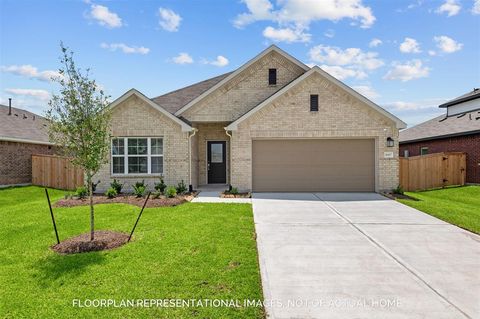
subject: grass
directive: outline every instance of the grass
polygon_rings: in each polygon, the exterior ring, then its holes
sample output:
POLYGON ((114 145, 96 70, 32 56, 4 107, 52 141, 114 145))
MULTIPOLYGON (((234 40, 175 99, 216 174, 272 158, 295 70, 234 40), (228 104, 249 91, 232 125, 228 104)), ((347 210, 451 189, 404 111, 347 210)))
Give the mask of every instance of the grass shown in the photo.
MULTIPOLYGON (((163 299, 167 298, 241 300, 248 299, 263 300, 262 296, 251 205, 247 204, 218 204, 188 203, 172 208, 146 208, 134 234, 134 242, 113 250, 62 256, 51 251, 49 247, 56 242, 43 189, 34 186, 0 190, 0 318, 263 318, 262 307, 199 307, 167 308, 154 307, 92 308, 79 308, 72 305, 74 299, 113 299, 119 302, 123 299, 163 299)), ((129 232, 139 212, 139 207, 122 204, 103 204, 96 206, 96 230, 108 229, 129 232)), ((89 206, 66 208, 54 208, 61 240, 89 231, 89 206)), ((50 190, 52 201, 63 197, 64 191, 50 190)))
POLYGON ((450 223, 478 234, 480 234, 480 186, 465 186, 463 187, 454 187, 442 189, 416 192, 405 192, 405 194, 414 198, 418 199, 418 201, 403 199, 397 199, 402 203, 422 211, 450 223))

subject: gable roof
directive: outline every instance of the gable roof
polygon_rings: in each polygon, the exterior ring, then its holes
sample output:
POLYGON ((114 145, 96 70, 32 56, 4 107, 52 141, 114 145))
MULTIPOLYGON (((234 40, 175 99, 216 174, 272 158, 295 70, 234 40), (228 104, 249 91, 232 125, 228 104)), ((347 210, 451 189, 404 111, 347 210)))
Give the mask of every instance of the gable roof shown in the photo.
POLYGON ((405 128, 406 124, 398 118, 365 97, 318 67, 319 66, 314 66, 308 71, 290 83, 262 102, 239 118, 231 123, 226 128, 226 130, 237 130, 238 124, 257 112, 270 103, 307 78, 307 77, 316 72, 351 95, 360 100, 378 112, 395 122, 397 128, 405 128))
POLYGON ((124 94, 111 103, 109 107, 113 109, 127 99, 133 95, 135 95, 145 102, 150 106, 166 116, 167 117, 181 126, 182 131, 191 131, 192 127, 188 124, 172 114, 163 108, 159 105, 155 103, 143 94, 136 89, 132 88, 124 94))
POLYGON ((8 111, 9 107, 4 105, 0 105, 0 140, 16 142, 20 142, 38 144, 55 145, 49 141, 48 132, 48 121, 43 117, 28 111, 21 109, 12 107, 12 114, 8 116, 8 111))
POLYGON ((405 130, 400 131, 399 139, 400 143, 426 140, 442 138, 454 136, 473 134, 479 132, 480 134, 480 111, 473 111, 459 115, 446 117, 446 115, 442 115, 405 130))
POLYGON ((480 88, 474 88, 473 90, 454 99, 440 105, 438 107, 443 108, 451 106, 458 104, 475 99, 480 98, 480 88))
POLYGON ((164 108, 164 109, 173 114, 179 110, 184 106, 221 81, 233 72, 229 72, 197 83, 196 83, 180 89, 175 90, 159 96, 152 98, 151 100, 164 108))
POLYGON ((176 116, 179 116, 188 109, 200 101, 214 91, 235 77, 240 73, 259 60, 271 52, 276 52, 297 65, 306 71, 310 68, 304 64, 294 57, 290 55, 273 44, 266 49, 230 74, 201 94, 192 100, 177 111, 175 113, 176 116))

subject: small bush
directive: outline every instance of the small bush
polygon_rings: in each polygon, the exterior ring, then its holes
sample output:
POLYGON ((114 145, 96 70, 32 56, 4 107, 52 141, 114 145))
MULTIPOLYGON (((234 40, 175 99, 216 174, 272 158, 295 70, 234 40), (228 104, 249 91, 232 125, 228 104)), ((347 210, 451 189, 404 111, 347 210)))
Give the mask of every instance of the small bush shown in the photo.
POLYGON ((117 192, 115 188, 111 187, 106 191, 105 196, 110 199, 111 199, 117 196, 118 193, 117 192))
POLYGON ((228 192, 233 195, 237 195, 239 192, 237 188, 236 187, 232 187, 230 191, 228 192))
POLYGON ((187 188, 188 189, 183 180, 179 183, 178 184, 176 188, 176 192, 179 194, 185 194, 187 192, 187 188))
POLYGON ((137 182, 132 186, 133 188, 134 193, 136 196, 137 197, 143 197, 147 187, 144 182, 144 180, 141 181, 143 182, 137 182))
POLYGON ((167 197, 172 198, 176 196, 177 194, 177 189, 174 187, 172 186, 168 186, 165 192, 165 193, 167 197))
POLYGON ((118 182, 115 178, 111 184, 110 183, 111 188, 113 188, 116 192, 117 194, 121 194, 121 191, 123 187, 123 183, 122 185, 119 180, 118 182))
POLYGON ((76 196, 80 199, 83 199, 87 197, 88 192, 86 187, 85 186, 81 186, 76 189, 75 196, 76 196))
POLYGON ((402 186, 398 185, 394 190, 393 188, 393 193, 396 194, 398 194, 403 195, 404 193, 404 188, 403 190, 402 186))
POLYGON ((154 191, 153 193, 152 191, 152 197, 155 199, 157 199, 163 194, 159 191, 154 191))
POLYGON ((164 193, 166 188, 167 188, 167 186, 164 182, 164 181, 163 177, 160 177, 160 181, 159 183, 155 183, 155 187, 154 185, 155 190, 156 190, 162 194, 164 193))

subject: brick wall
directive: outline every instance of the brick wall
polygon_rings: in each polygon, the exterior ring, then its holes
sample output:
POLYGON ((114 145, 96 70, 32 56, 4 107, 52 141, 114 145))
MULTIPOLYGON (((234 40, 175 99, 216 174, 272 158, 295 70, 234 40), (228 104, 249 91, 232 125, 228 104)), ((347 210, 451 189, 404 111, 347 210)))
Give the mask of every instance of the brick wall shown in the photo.
POLYGON ((55 154, 56 149, 54 147, 46 145, 1 141, 0 142, 0 185, 28 184, 32 182, 32 160, 31 158, 32 154, 42 154, 51 155, 55 154))
POLYGON ((273 51, 254 63, 222 87, 218 89, 200 102, 193 106, 181 115, 190 121, 225 122, 233 121, 257 105, 268 97, 305 72, 302 68, 295 64, 278 53, 273 51), (268 85, 268 68, 277 68, 277 85, 273 86, 268 85))
POLYGON ((232 145, 232 186, 245 190, 250 190, 252 186, 252 156, 251 152, 252 139, 263 138, 372 138, 376 140, 377 161, 376 166, 377 175, 376 180, 377 190, 390 190, 398 185, 398 131, 394 122, 345 92, 316 72, 301 83, 238 125, 238 130, 233 132, 232 145), (319 112, 310 112, 310 94, 319 94, 319 112), (395 147, 386 148, 386 140, 390 135, 395 141, 395 147), (384 151, 394 152, 394 158, 383 158, 384 151))
MULTIPOLYGON (((187 132, 182 132, 179 124, 173 121, 158 111, 136 96, 133 95, 115 108, 113 112, 111 120, 112 126, 112 136, 117 137, 163 137, 163 148, 164 152, 163 165, 165 183, 168 185, 175 185, 182 180, 188 185, 189 183, 189 144, 187 132)), ((115 178, 125 183, 125 191, 132 191, 131 185, 138 181, 145 180, 149 189, 153 188, 155 182, 159 181, 159 176, 140 175, 120 175, 112 176, 111 171, 110 159, 94 177, 94 181, 100 180, 102 182, 97 186, 98 192, 103 192, 110 187, 110 182, 115 178)))
POLYGON ((400 156, 404 157, 404 151, 409 150, 409 156, 415 156, 420 155, 420 147, 428 147, 428 153, 451 152, 465 152, 467 161, 466 182, 469 183, 480 183, 480 134, 472 134, 474 135, 469 135, 453 137, 448 138, 417 142, 407 143, 402 143, 400 146, 400 156))

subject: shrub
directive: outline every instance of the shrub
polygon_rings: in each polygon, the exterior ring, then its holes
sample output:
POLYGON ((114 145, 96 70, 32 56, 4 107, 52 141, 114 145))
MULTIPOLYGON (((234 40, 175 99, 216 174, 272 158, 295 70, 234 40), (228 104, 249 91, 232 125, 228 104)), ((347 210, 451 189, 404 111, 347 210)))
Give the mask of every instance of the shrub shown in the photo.
POLYGON ((166 196, 170 198, 172 198, 176 196, 177 194, 177 189, 175 187, 171 186, 169 186, 168 188, 167 186, 166 192, 166 196))
POLYGON ((116 192, 116 194, 121 194, 121 191, 123 187, 123 183, 122 185, 119 180, 118 182, 115 178, 111 184, 110 183, 111 188, 113 188, 116 192))
POLYGON ((117 192, 115 188, 111 187, 106 191, 105 196, 108 197, 110 199, 111 199, 117 196, 118 193, 117 192))
POLYGON ((83 199, 86 198, 86 197, 88 193, 87 188, 85 186, 81 186, 77 188, 75 194, 79 199, 83 199))
POLYGON ((164 193, 166 188, 167 188, 167 186, 164 182, 164 181, 163 177, 160 177, 160 181, 159 183, 155 183, 155 187, 154 185, 155 190, 156 190, 162 194, 164 193))
POLYGON ((239 192, 237 188, 236 187, 232 187, 230 191, 228 192, 233 195, 237 195, 239 192))
POLYGON ((137 197, 143 197, 143 196, 145 192, 147 187, 144 182, 144 180, 141 181, 143 182, 137 182, 132 186, 134 191, 134 193, 136 196, 137 197))
POLYGON ((187 192, 187 187, 184 182, 183 180, 179 183, 178 184, 176 188, 176 192, 179 194, 183 194, 187 192))
POLYGON ((154 191, 153 193, 152 191, 152 196, 154 199, 158 199, 161 195, 162 193, 159 191, 154 191))
POLYGON ((393 192, 394 194, 398 194, 403 195, 404 194, 404 190, 402 186, 400 185, 398 185, 394 190, 393 188, 393 192))

